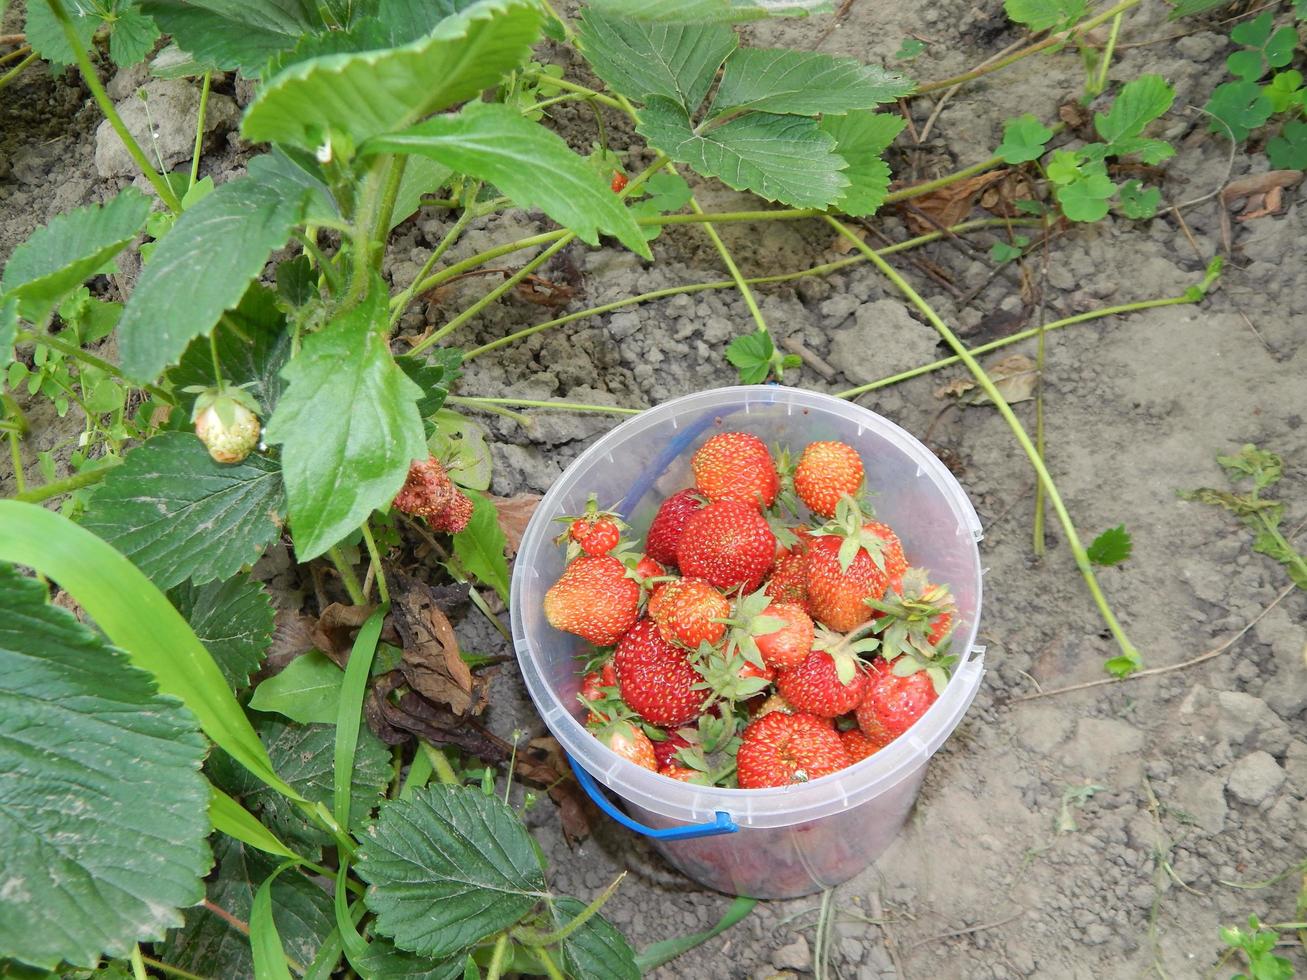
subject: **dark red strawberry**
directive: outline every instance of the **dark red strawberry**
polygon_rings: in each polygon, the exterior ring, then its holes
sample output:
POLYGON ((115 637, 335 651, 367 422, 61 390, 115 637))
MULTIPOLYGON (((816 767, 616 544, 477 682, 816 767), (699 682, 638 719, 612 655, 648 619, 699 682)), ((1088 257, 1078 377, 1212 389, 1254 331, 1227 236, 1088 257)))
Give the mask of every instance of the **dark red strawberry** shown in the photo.
POLYGON ((659 587, 649 602, 649 615, 657 624, 660 632, 666 640, 696 651, 701 643, 717 644, 725 634, 727 627, 723 620, 731 614, 731 604, 720 592, 705 581, 694 578, 682 578, 659 587))
POLYGON ((749 593, 757 588, 771 568, 775 555, 775 538, 766 520, 752 505, 733 501, 713 502, 692 516, 683 529, 677 549, 677 563, 684 574, 700 578, 725 591, 740 589, 749 593))
MULTIPOLYGON (((918 720, 938 697, 935 681, 927 669, 918 669, 904 675, 899 673, 882 659, 878 658, 873 665, 870 684, 856 714, 859 726, 867 737, 873 741, 884 738, 887 733, 892 738, 904 733, 918 720)), ((895 668, 902 661, 896 661, 895 668)))
POLYGON ((713 436, 694 455, 691 462, 697 488, 713 502, 734 501, 749 504, 759 509, 772 506, 779 489, 779 479, 775 464, 765 444, 756 436, 739 432, 724 432, 713 436))
POLYGON ((690 743, 676 731, 666 731, 666 739, 656 740, 651 740, 653 745, 659 768, 673 764, 675 755, 679 749, 689 747, 690 743))
POLYGON ((845 768, 849 763, 848 755, 840 739, 828 722, 808 714, 773 711, 754 720, 744 731, 737 754, 737 777, 740 788, 761 788, 782 786, 809 781, 845 768))
POLYGON ((695 688, 701 678, 688 659, 687 652, 663 639, 656 624, 651 619, 643 619, 630 629, 617 645, 613 659, 621 695, 628 706, 645 720, 656 725, 675 727, 693 720, 700 712, 704 698, 703 693, 695 688))
POLYGON ((824 518, 834 517, 839 500, 845 496, 856 496, 861 488, 864 472, 860 455, 850 446, 836 440, 810 443, 805 449, 796 466, 794 474, 794 487, 799 497, 810 510, 824 518))
POLYGON ((581 518, 573 522, 569 532, 572 540, 578 543, 585 554, 593 556, 605 555, 617 548, 621 540, 621 531, 614 521, 604 518, 593 519, 581 518))
POLYGON ((646 540, 646 555, 664 566, 676 565, 678 544, 685 525, 707 502, 703 495, 694 489, 687 489, 672 495, 663 502, 650 525, 646 540))
POLYGON ((841 677, 841 668, 831 653, 825 650, 814 650, 799 666, 781 673, 777 679, 777 690, 797 711, 806 712, 826 718, 833 718, 854 710, 864 698, 868 682, 867 674, 856 662, 847 668, 847 677, 841 677))
POLYGON ((626 567, 613 556, 580 556, 570 563, 560 578, 546 593, 543 604, 547 620, 555 628, 578 635, 598 646, 607 646, 616 642, 637 621, 641 587, 628 575, 626 567))

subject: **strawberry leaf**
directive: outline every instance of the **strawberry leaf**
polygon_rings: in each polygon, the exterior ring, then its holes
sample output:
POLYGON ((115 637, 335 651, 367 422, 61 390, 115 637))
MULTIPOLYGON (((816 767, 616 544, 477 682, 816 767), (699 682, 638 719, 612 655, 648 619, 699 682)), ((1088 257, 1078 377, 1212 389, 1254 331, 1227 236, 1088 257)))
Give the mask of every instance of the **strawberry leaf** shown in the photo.
POLYGON ((1042 156, 1046 145, 1053 135, 1053 131, 1041 123, 1034 115, 1028 113, 1005 121, 1003 140, 995 151, 1006 163, 1017 164, 1035 160, 1042 156))
POLYGON ((685 23, 697 25, 738 23, 774 17, 805 17, 815 13, 827 13, 834 9, 830 0, 770 0, 754 2, 747 0, 592 0, 587 5, 610 16, 639 21, 674 24, 685 23))
POLYGON ((211 582, 198 587, 187 581, 169 591, 168 598, 186 620, 212 656, 230 685, 236 689, 244 688, 253 672, 257 670, 271 642, 274 625, 274 611, 268 595, 260 584, 247 574, 241 574, 222 582, 211 582))
POLYGON ((1114 565, 1124 561, 1130 557, 1132 550, 1132 539, 1123 524, 1103 532, 1093 540, 1086 551, 1090 561, 1097 565, 1106 566, 1114 565))
POLYGON ((239 68, 246 78, 257 78, 270 57, 294 46, 301 37, 326 28, 311 0, 288 0, 284 2, 251 4, 248 0, 143 0, 142 7, 155 21, 160 29, 171 36, 177 47, 203 66, 227 70, 239 68))
POLYGON ((1117 96, 1108 113, 1096 113, 1094 119, 1095 128, 1101 138, 1109 144, 1140 136, 1148 123, 1162 115, 1171 108, 1175 95, 1174 89, 1158 74, 1145 74, 1125 85, 1117 96))
POLYGON ((738 49, 727 58, 724 73, 713 102, 708 118, 746 110, 754 110, 780 114, 812 115, 825 114, 838 115, 892 101, 911 92, 915 84, 898 74, 848 58, 838 58, 815 52, 750 47, 738 49))
POLYGON ((509 595, 509 575, 505 554, 506 540, 499 522, 495 506, 484 496, 476 492, 469 494, 474 504, 473 514, 467 526, 453 537, 454 555, 467 571, 484 584, 492 587, 506 603, 509 595))
POLYGON ((1061 25, 1068 25, 1078 19, 1085 11, 1088 0, 1005 0, 1004 8, 1009 18, 1035 32, 1061 25))
POLYGON ((1121 211, 1127 217, 1138 220, 1152 218, 1156 213, 1161 196, 1160 188, 1144 188, 1139 180, 1133 179, 1123 184, 1120 189, 1121 211))
MULTIPOLYGON (((607 980, 640 980, 642 974, 635 961, 635 953, 621 932, 600 915, 594 914, 560 943, 564 967, 568 976, 583 977, 601 977, 607 980)), ((585 910, 585 903, 570 897, 559 897, 549 904, 555 929, 564 929, 585 910)))
POLYGON ((827 115, 820 122, 821 130, 836 139, 836 153, 848 162, 848 168, 842 172, 851 183, 832 204, 832 208, 852 216, 866 216, 874 213, 883 202, 889 187, 890 170, 882 155, 906 124, 900 115, 860 110, 841 115, 827 115))

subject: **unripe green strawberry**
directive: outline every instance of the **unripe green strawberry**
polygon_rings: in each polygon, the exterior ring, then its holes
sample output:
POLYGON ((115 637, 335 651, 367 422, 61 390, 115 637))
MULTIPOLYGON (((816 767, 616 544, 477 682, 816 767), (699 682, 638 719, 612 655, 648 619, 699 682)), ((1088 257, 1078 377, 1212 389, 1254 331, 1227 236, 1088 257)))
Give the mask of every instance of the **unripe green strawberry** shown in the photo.
POLYGON ((192 414, 196 434, 217 463, 231 464, 242 462, 258 446, 261 428, 258 416, 259 405, 244 389, 224 385, 218 388, 202 390, 196 399, 192 414))

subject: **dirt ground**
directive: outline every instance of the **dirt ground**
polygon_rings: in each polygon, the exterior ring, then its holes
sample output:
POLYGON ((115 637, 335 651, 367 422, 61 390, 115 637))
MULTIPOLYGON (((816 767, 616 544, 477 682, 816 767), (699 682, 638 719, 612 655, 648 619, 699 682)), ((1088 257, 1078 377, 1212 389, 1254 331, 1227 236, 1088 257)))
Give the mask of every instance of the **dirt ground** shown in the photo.
MULTIPOLYGON (((1032 558, 1033 474, 1002 421, 990 408, 948 409, 934 391, 959 372, 945 371, 877 391, 858 400, 926 440, 952 464, 984 520, 985 603, 980 631, 989 671, 971 711, 934 761, 907 829, 877 864, 839 889, 829 975, 853 978, 1228 977, 1217 929, 1257 913, 1266 921, 1293 920, 1299 875, 1251 890, 1307 859, 1307 667, 1307 593, 1289 592, 1283 568, 1251 550, 1250 534, 1220 510, 1178 500, 1176 490, 1223 483, 1213 457, 1251 441, 1284 456, 1288 530, 1307 518, 1307 274, 1303 204, 1291 200, 1285 214, 1235 224, 1226 273, 1207 301, 1088 323, 1050 335, 1045 383, 1048 463, 1084 536, 1124 521, 1135 537, 1133 557, 1101 575, 1104 588, 1150 668, 1180 663, 1224 644, 1257 619, 1224 653, 1197 666, 1031 701, 1027 695, 1104 677, 1101 662, 1115 651, 1053 522, 1044 559, 1032 558)), ((735 380, 722 348, 752 324, 737 293, 721 290, 639 306, 544 333, 470 363, 461 394, 571 399, 635 407, 735 380)), ((127 178, 101 176, 95 163, 95 112, 73 75, 37 69, 0 95, 0 257, 58 210, 112 196, 127 178)), ((760 289, 762 309, 777 336, 797 339, 836 369, 829 379, 807 365, 787 381, 832 392, 940 357, 934 331, 908 314, 891 286, 861 264, 836 275, 760 289)), ((1107 304, 1181 294, 1223 248, 1216 199, 1186 210, 1187 235, 1173 217, 1078 226, 1056 240, 1042 283, 1049 320, 1107 304)), ((1224 75, 1225 33, 1210 20, 1167 23, 1165 5, 1148 0, 1127 16, 1109 78, 1118 83, 1157 71, 1178 89, 1163 132, 1180 150, 1165 166, 1164 201, 1186 201, 1269 166, 1261 152, 1230 154, 1195 110, 1224 75)), ((931 42, 908 72, 925 80, 961 72, 1017 39, 997 0, 941 0, 937 4, 845 4, 846 15, 749 27, 753 43, 795 45, 887 63, 909 33, 931 42)), ((729 900, 690 886, 639 840, 610 824, 570 852, 547 804, 531 815, 559 889, 592 896, 623 867, 633 871, 605 911, 637 946, 710 926, 729 900)), ((1028 111, 1047 121, 1082 89, 1083 69, 1073 50, 1027 60, 955 94, 919 148, 905 135, 892 155, 895 176, 926 179, 990 156, 1005 118, 1028 111)), ((763 904, 741 925, 659 971, 658 977, 762 978, 810 972, 818 897, 763 904)), ((910 254, 935 264, 949 288, 902 256, 895 263, 972 345, 1034 324, 1011 269, 992 278, 983 234, 972 251, 944 242, 910 254)), ((574 310, 665 286, 724 277, 703 233, 685 226, 660 237, 652 265, 618 250, 573 248, 545 273, 581 286, 574 310)), ((537 413, 530 429, 493 417, 496 493, 542 492, 612 418, 537 413)), ((721 232, 747 275, 794 271, 832 258, 832 235, 819 221, 724 227, 721 232)), ((399 229, 390 274, 405 283, 444 230, 444 218, 421 216, 399 229)), ((520 303, 493 307, 455 339, 469 347, 544 318, 539 309, 520 303)), ((537 214, 474 223, 460 255, 546 227, 537 214)), ((496 683, 493 724, 540 728, 511 670, 496 683)), ((229 123, 214 133, 202 170, 223 178, 244 156, 229 123)), ((466 304, 485 285, 477 279, 404 323, 411 331, 466 304)), ((459 624, 468 645, 494 653, 496 635, 473 616, 459 624)), ((557 126, 585 146, 589 109, 560 109, 557 126)), ((744 196, 704 187, 701 202, 711 210, 747 203, 744 196)), ((893 241, 911 234, 892 211, 873 224, 893 241)), ((141 73, 115 81, 115 98, 131 99, 141 73)), ((246 93, 227 80, 214 89, 240 102, 246 93)), ((930 99, 913 104, 917 128, 931 111, 930 99)), ((632 135, 610 117, 616 147, 632 135)), ((1279 951, 1307 968, 1300 948, 1279 951)), ((35 438, 53 445, 59 425, 35 438)), ((1032 402, 1017 410, 1033 426, 1032 402)))

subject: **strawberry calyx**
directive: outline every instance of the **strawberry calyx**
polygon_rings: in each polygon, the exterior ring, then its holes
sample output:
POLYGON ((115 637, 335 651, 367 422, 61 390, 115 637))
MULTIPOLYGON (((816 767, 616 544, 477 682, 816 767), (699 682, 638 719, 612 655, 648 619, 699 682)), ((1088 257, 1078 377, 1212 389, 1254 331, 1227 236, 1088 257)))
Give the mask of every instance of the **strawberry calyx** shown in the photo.
POLYGON ((826 652, 833 662, 839 682, 844 685, 851 684, 858 670, 867 669, 863 656, 874 652, 880 648, 881 640, 868 635, 876 626, 874 620, 847 633, 840 633, 820 626, 816 629, 812 649, 826 652))
POLYGON ((813 537, 834 536, 842 539, 837 557, 842 572, 847 572, 859 552, 864 550, 882 573, 886 570, 884 553, 886 548, 885 540, 866 526, 872 516, 870 507, 860 503, 847 493, 840 500, 836 506, 835 518, 810 532, 813 537))
POLYGON ((714 699, 724 701, 732 707, 765 691, 772 683, 769 670, 762 661, 761 655, 754 646, 752 655, 747 655, 741 647, 729 643, 716 647, 704 642, 694 656, 694 665, 702 680, 694 685, 695 689, 709 692, 714 699))
POLYGON ((702 715, 694 728, 684 727, 676 731, 688 744, 678 749, 672 757, 673 762, 694 771, 698 776, 690 781, 706 785, 733 786, 736 766, 735 758, 739 745, 740 718, 733 712, 723 712, 720 717, 709 714, 702 715))
POLYGON ((566 526, 566 530, 555 538, 555 544, 567 544, 566 561, 570 562, 582 553, 593 556, 617 553, 616 557, 625 558, 630 552, 630 545, 624 539, 630 528, 615 511, 600 509, 595 494, 590 494, 584 512, 579 515, 564 515, 555 519, 566 526))
POLYGON ((872 621, 881 636, 881 656, 890 662, 905 654, 911 654, 925 661, 933 661, 948 648, 952 619, 956 612, 956 603, 948 587, 929 582, 927 571, 921 568, 910 568, 902 577, 901 591, 890 586, 882 599, 866 599, 866 604, 881 615, 872 621), (936 636, 942 624, 944 635, 936 636))
POLYGON ((937 695, 942 694, 951 676, 952 670, 959 658, 951 655, 937 656, 933 658, 922 658, 914 652, 899 654, 888 664, 890 672, 899 677, 906 677, 924 671, 931 682, 937 695))

